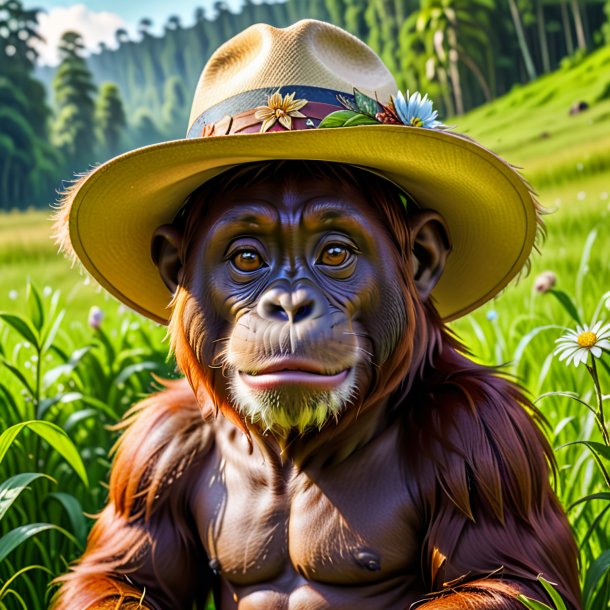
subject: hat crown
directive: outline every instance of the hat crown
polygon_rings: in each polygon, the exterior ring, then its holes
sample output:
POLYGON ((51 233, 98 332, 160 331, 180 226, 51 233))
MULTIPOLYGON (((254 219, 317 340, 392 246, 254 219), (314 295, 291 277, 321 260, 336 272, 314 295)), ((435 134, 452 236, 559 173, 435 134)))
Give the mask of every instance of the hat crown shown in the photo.
MULTIPOLYGON (((203 113, 217 104, 235 96, 259 89, 293 86, 308 86, 334 90, 352 94, 354 87, 366 94, 386 102, 392 94, 396 94, 397 86, 391 73, 373 50, 351 34, 333 25, 310 19, 300 21, 287 28, 277 28, 264 24, 253 25, 223 44, 211 57, 202 71, 195 93, 190 117, 189 126, 203 113)), ((264 103, 266 98, 262 96, 260 102, 264 103)))

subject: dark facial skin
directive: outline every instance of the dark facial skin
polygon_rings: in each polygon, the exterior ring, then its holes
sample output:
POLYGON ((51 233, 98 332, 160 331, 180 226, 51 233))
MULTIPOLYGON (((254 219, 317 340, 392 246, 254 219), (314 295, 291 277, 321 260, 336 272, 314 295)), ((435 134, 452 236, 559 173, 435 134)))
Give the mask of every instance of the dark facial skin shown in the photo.
POLYGON ((402 300, 389 264, 395 257, 391 240, 360 194, 348 187, 339 192, 330 180, 312 184, 286 185, 281 189, 270 183, 231 192, 203 220, 203 229, 191 254, 195 264, 190 286, 206 320, 214 320, 214 343, 208 342, 202 359, 212 365, 223 363, 223 372, 232 388, 224 387, 228 399, 240 409, 252 413, 253 423, 257 423, 257 403, 262 407, 262 427, 286 434, 291 426, 301 431, 325 423, 328 417, 338 417, 347 404, 368 390, 372 366, 381 366, 392 351, 405 319, 402 300), (322 402, 334 405, 332 414, 317 404, 322 402), (282 413, 268 406, 281 403, 282 413), (316 408, 325 415, 314 416, 316 408))

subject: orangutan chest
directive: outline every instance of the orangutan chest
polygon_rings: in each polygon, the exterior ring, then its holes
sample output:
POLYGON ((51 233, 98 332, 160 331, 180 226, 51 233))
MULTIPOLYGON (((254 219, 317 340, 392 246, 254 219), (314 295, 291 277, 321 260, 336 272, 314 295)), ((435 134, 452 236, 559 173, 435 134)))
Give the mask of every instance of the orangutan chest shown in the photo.
POLYGON ((417 520, 412 501, 407 492, 397 464, 388 463, 390 451, 379 452, 372 447, 360 455, 322 472, 296 472, 290 468, 274 469, 255 454, 244 457, 238 453, 225 455, 220 451, 210 472, 218 468, 217 474, 198 490, 194 508, 199 531, 212 567, 233 585, 241 587, 267 583, 286 589, 295 588, 306 581, 336 585, 371 583, 413 571, 418 559, 417 520))

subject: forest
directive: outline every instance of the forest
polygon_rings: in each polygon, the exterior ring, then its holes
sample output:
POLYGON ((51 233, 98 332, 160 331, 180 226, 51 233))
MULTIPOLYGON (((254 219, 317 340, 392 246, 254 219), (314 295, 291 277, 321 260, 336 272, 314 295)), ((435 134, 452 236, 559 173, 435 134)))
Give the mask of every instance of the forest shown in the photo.
POLYGON ((21 0, 0 0, 0 210, 48 207, 65 181, 121 152, 160 141, 184 137, 192 94, 202 66, 216 47, 249 25, 262 21, 281 28, 305 17, 329 21, 350 31, 374 48, 393 72, 400 88, 428 92, 444 118, 460 115, 548 72, 580 62, 590 51, 610 42, 610 0, 309 0, 291 0, 269 4, 244 0, 240 13, 232 13, 223 2, 217 2, 209 15, 200 7, 194 11, 194 23, 185 27, 177 16, 169 16, 162 35, 152 35, 152 20, 142 17, 137 38, 132 40, 124 29, 116 30, 116 50, 102 44, 97 52, 87 56, 81 34, 69 31, 63 35, 59 49, 61 63, 55 68, 37 66, 37 55, 31 44, 39 35, 37 28, 38 11, 24 8, 21 0))

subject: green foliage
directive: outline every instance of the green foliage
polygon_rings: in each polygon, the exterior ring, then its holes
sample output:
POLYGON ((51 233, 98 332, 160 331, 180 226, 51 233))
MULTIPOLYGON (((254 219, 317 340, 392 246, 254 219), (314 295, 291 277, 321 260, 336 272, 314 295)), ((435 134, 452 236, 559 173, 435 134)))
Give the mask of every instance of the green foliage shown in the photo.
POLYGON ((187 98, 182 82, 178 76, 172 76, 165 82, 164 100, 162 112, 164 129, 169 139, 175 139, 183 137, 187 123, 190 102, 187 98))
POLYGON ((59 575, 82 550, 89 524, 84 515, 96 513, 105 503, 105 485, 109 470, 108 451, 116 439, 116 432, 107 427, 118 421, 127 407, 152 388, 151 372, 171 377, 173 370, 160 346, 160 336, 150 337, 151 330, 141 325, 134 314, 123 314, 117 330, 106 333, 98 315, 92 316, 90 329, 76 327, 67 320, 58 292, 46 291, 42 294, 30 284, 17 311, 0 313, 0 366, 4 372, 0 377, 0 494, 0 609, 6 596, 18 596, 30 610, 46 609, 45 592, 50 576, 59 575))
POLYGON ((109 158, 118 154, 120 147, 120 143, 123 130, 126 125, 126 118, 124 109, 119 90, 115 83, 103 83, 100 88, 99 96, 97 100, 95 111, 95 123, 97 131, 98 140, 102 149, 104 157, 109 158))
POLYGON ((69 31, 62 35, 59 47, 61 62, 56 72, 53 84, 56 110, 57 114, 53 125, 52 140, 56 147, 60 150, 66 161, 66 168, 74 169, 75 165, 84 171, 88 167, 82 167, 83 158, 91 163, 94 159, 95 134, 94 119, 95 104, 94 97, 96 89, 86 62, 82 55, 84 44, 79 33, 69 31))
POLYGON ((36 59, 36 51, 29 45, 39 37, 36 31, 36 10, 25 10, 19 0, 0 0, 0 122, 2 126, 0 137, 0 210, 26 201, 30 203, 46 200, 45 190, 58 168, 58 155, 48 143, 47 123, 49 111, 45 104, 45 94, 43 86, 33 78, 34 63, 36 59))

